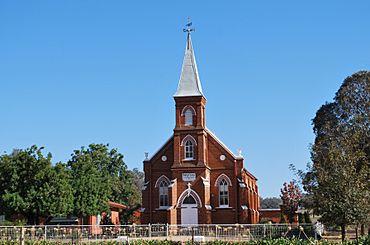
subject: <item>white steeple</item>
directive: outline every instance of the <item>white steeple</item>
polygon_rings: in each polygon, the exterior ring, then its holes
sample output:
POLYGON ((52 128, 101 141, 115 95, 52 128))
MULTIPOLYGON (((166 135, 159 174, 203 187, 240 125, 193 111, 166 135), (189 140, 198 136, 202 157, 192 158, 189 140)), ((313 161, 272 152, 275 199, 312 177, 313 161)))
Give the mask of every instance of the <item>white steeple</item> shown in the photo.
POLYGON ((186 25, 188 28, 183 30, 188 32, 185 53, 180 78, 177 90, 174 97, 195 96, 203 96, 202 90, 197 67, 193 48, 191 38, 190 32, 194 29, 190 29, 191 22, 186 25))

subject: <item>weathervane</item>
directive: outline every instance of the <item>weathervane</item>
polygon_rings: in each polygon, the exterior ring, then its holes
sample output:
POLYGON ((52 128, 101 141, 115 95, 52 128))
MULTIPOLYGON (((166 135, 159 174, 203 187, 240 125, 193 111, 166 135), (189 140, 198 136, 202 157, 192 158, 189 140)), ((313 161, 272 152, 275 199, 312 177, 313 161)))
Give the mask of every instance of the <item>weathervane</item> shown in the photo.
POLYGON ((195 29, 190 27, 192 26, 192 23, 190 20, 190 17, 188 17, 188 22, 185 26, 187 27, 183 29, 183 32, 188 32, 189 35, 192 31, 195 31, 195 29))

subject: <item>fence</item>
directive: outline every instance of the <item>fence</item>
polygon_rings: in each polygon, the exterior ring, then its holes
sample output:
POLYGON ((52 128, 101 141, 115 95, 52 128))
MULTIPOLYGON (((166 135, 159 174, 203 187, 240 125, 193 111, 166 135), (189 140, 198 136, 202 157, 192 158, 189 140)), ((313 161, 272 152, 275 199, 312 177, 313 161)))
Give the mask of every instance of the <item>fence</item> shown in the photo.
POLYGON ((238 241, 255 240, 269 238, 285 237, 290 233, 295 232, 296 236, 310 234, 314 231, 313 224, 294 224, 290 225, 280 224, 230 224, 210 225, 206 224, 200 225, 179 225, 157 224, 150 224, 148 225, 121 225, 113 226, 97 225, 87 226, 83 225, 59 226, 24 226, 20 227, 6 226, 0 226, 0 240, 44 240, 61 242, 66 241, 74 243, 102 240, 113 240, 124 241, 136 239, 164 239, 176 241, 185 241, 193 239, 201 239, 202 241, 221 240, 231 240, 238 241))

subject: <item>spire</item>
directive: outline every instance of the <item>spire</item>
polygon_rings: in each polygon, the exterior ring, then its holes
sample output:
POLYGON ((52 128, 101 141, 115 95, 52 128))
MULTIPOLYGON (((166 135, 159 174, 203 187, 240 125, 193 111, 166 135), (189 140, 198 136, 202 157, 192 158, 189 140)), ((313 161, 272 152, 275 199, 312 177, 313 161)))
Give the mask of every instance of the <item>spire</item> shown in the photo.
POLYGON ((187 35, 187 39, 185 53, 183 61, 182 69, 178 86, 177 90, 174 97, 195 96, 203 96, 202 90, 197 67, 193 48, 191 38, 191 32, 195 30, 190 28, 192 24, 189 19, 189 23, 185 26, 188 27, 183 31, 188 33, 187 35))

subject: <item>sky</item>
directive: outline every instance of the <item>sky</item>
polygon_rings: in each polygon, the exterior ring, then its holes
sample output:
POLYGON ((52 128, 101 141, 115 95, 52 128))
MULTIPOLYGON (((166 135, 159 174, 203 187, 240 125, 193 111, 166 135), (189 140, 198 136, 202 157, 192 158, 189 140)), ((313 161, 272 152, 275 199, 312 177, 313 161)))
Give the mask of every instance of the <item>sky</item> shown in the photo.
POLYGON ((142 168, 144 152, 155 153, 172 134, 175 123, 175 110, 173 97, 179 80, 186 39, 186 35, 182 30, 189 16, 196 31, 191 34, 204 94, 207 98, 206 113, 207 125, 234 153, 241 149, 245 158, 244 166, 258 178, 259 191, 262 197, 279 196, 283 183, 296 177, 289 169, 289 163, 302 170, 310 160, 310 146, 314 139, 311 122, 320 106, 331 100, 346 77, 360 70, 370 70, 370 1, 364 1, 166 1, 95 1, 91 0, 35 1, 1 0, 0 8, 0 154, 9 153, 15 148, 27 148, 34 144, 45 147, 44 151, 53 153, 53 162, 67 162, 73 151, 91 143, 108 143, 122 153, 129 168, 142 168))

